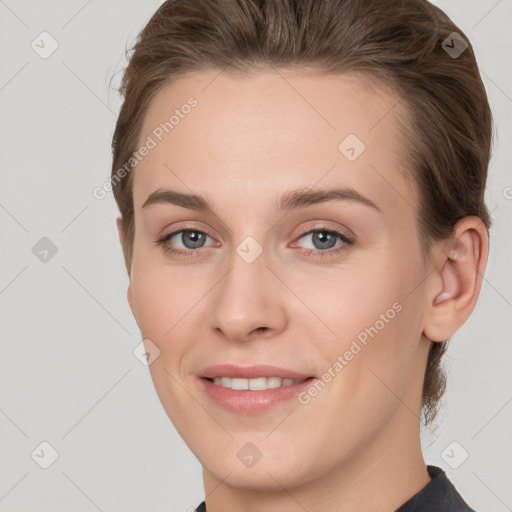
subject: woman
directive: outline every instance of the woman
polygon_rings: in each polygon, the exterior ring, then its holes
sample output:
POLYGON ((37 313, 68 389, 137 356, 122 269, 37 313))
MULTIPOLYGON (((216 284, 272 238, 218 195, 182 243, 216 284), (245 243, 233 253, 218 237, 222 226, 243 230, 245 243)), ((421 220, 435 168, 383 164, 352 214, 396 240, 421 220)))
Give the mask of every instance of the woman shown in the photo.
POLYGON ((448 339, 466 322, 476 305, 487 260, 490 217, 483 199, 491 148, 492 116, 468 37, 439 9, 424 0, 207 0, 177 0, 164 2, 140 34, 121 83, 124 100, 113 138, 112 184, 120 213, 118 228, 130 281, 127 299, 143 336, 152 379, 167 414, 203 467, 205 498, 196 511, 431 511, 472 510, 439 467, 425 464, 420 445, 420 423, 432 425, 446 381, 440 364, 448 339))

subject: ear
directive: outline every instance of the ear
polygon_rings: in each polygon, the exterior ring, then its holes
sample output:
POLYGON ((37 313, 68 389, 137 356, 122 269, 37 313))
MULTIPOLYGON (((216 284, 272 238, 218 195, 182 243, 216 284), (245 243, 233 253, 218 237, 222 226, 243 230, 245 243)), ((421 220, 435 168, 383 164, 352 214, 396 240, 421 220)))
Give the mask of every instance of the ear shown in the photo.
MULTIPOLYGON (((130 306, 133 315, 134 312, 132 287, 130 270, 128 272, 128 276, 130 280, 127 291, 127 300, 130 306)), ((119 238, 122 246, 124 247, 125 239, 122 223, 122 217, 118 217, 116 220, 119 238)))
POLYGON ((458 222, 454 238, 443 243, 435 249, 436 270, 431 274, 428 298, 429 305, 425 319, 423 334, 432 341, 443 341, 451 337, 468 319, 475 307, 480 291, 488 255, 488 236, 486 228, 481 219, 475 216, 468 216, 458 222))

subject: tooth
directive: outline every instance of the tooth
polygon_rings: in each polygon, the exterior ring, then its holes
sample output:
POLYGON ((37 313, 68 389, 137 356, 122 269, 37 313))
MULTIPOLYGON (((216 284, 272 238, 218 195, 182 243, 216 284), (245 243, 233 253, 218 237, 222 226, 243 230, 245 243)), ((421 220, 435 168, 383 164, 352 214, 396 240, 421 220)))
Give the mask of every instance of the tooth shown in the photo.
POLYGON ((214 380, 214 384, 218 385, 222 385, 222 379, 219 377, 215 377, 214 380))
POLYGON ((284 386, 291 385, 295 382, 294 381, 293 379, 286 378, 282 380, 282 385, 284 386))
POLYGON ((238 390, 245 390, 249 389, 249 380, 244 378, 232 378, 231 381, 231 389, 238 390))
POLYGON ((224 387, 230 388, 231 386, 231 378, 227 377, 221 377, 221 385, 224 387))
POLYGON ((267 381, 267 388, 276 388, 281 386, 282 380, 281 378, 277 377, 270 377, 266 379, 267 381))
POLYGON ((260 378, 253 378, 248 380, 248 386, 250 390, 263 390, 267 389, 267 380, 264 376, 260 378))

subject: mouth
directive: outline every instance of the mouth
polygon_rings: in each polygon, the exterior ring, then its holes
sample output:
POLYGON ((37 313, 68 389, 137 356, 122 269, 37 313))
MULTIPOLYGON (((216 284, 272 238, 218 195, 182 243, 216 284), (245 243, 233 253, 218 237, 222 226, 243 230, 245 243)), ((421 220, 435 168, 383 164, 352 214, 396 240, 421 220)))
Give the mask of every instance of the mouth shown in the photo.
POLYGON ((288 368, 265 364, 259 364, 250 366, 231 364, 218 364, 204 369, 197 375, 201 390, 209 400, 226 410, 240 414, 255 414, 262 413, 276 407, 289 403, 307 389, 316 378, 309 373, 301 372, 288 368))
POLYGON ((205 397, 213 404, 223 409, 239 415, 251 415, 262 414, 275 408, 297 401, 301 394, 307 390, 317 378, 311 377, 296 379, 275 377, 257 377, 249 378, 217 376, 219 377, 201 377, 197 380, 201 384, 200 388, 205 397))

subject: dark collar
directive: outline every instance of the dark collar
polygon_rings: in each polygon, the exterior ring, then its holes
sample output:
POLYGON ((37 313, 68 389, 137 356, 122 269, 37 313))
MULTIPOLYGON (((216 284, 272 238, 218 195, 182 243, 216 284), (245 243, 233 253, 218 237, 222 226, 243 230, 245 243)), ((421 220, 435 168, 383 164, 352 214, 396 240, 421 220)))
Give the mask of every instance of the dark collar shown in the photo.
POLYGON ((445 471, 439 467, 431 465, 427 465, 427 470, 432 480, 417 493, 397 509, 395 512, 429 512, 433 511, 446 512, 475 512, 463 499, 454 486, 447 477, 445 471))
MULTIPOLYGON (((439 467, 431 465, 427 465, 427 470, 432 480, 417 493, 397 509, 395 512, 475 512, 463 499, 447 477, 443 469, 439 467)), ((195 512, 207 512, 204 500, 197 508, 195 512)))

